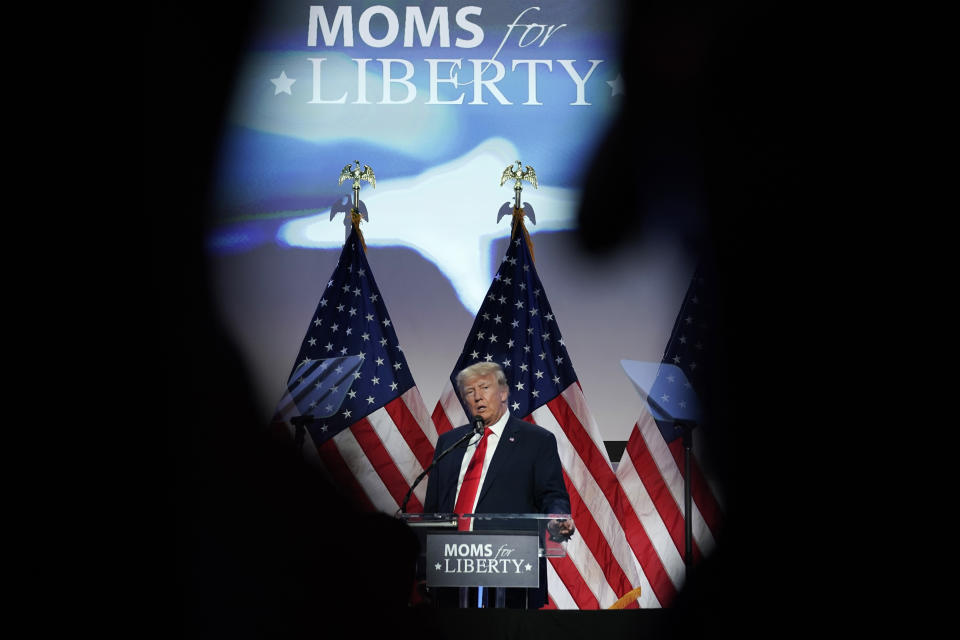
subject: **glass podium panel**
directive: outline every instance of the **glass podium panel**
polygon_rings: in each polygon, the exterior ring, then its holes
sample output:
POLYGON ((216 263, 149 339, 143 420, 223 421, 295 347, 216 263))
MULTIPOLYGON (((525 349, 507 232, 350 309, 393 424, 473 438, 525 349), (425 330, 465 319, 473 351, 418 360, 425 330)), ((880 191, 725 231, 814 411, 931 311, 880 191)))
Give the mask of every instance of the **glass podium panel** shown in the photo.
POLYGON ((546 579, 545 566, 546 558, 566 556, 564 544, 572 522, 570 514, 403 514, 399 516, 414 530, 420 542, 420 555, 417 566, 417 580, 428 589, 460 588, 459 606, 503 606, 506 589, 521 590, 540 587, 546 579), (475 598, 479 604, 468 604, 475 598))

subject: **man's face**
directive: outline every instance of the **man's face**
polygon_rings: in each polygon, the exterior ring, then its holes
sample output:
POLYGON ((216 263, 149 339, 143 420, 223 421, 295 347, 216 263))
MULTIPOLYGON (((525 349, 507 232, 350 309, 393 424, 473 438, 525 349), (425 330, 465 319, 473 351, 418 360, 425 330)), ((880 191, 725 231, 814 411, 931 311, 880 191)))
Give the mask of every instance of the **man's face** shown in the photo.
POLYGON ((507 410, 508 390, 497 383, 495 375, 489 374, 468 379, 463 387, 464 398, 473 416, 481 416, 486 427, 495 423, 507 410))

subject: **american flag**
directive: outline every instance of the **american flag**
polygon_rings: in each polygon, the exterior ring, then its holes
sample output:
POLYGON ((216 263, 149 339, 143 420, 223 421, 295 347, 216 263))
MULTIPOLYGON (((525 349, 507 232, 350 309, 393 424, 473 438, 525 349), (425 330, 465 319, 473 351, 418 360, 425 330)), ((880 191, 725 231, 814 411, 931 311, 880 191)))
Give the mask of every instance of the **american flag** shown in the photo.
MULTIPOLYGON (((684 495, 684 454, 681 430, 648 405, 635 424, 616 472, 623 490, 623 497, 616 506, 622 522, 632 522, 632 526, 625 526, 628 541, 649 581, 662 586, 663 598, 657 593, 660 606, 668 606, 673 593, 682 586, 685 575, 683 555, 685 548, 684 495), (658 562, 649 562, 654 555, 658 562)), ((663 363, 679 367, 687 379, 686 384, 662 367, 650 390, 650 396, 665 410, 696 403, 698 390, 702 392, 705 371, 709 370, 710 347, 714 338, 710 324, 712 300, 709 284, 698 270, 694 275, 662 358, 663 363)), ((714 490, 691 454, 691 475, 693 554, 694 563, 714 548, 716 536, 722 526, 722 511, 714 490)), ((699 428, 708 428, 698 421, 699 428)))
POLYGON ((463 367, 483 360, 501 363, 510 385, 509 408, 512 415, 544 427, 555 435, 577 532, 566 544, 567 556, 548 561, 548 608, 577 609, 606 608, 643 581, 610 500, 620 489, 601 436, 588 408, 572 364, 557 318, 553 313, 524 238, 522 218, 514 228, 510 244, 479 311, 446 387, 432 415, 439 433, 468 422, 467 414, 455 391, 454 377, 463 367))
MULTIPOLYGON (((324 467, 339 486, 366 508, 393 514, 400 506, 411 484, 432 460, 437 434, 406 362, 393 325, 366 258, 356 226, 347 239, 336 266, 310 322, 287 385, 287 391, 278 405, 273 424, 283 424, 293 435, 296 431, 291 419, 304 415, 313 418, 306 426, 304 453, 324 467)), ((407 506, 407 512, 421 512, 426 486, 423 482, 414 491, 407 506)))

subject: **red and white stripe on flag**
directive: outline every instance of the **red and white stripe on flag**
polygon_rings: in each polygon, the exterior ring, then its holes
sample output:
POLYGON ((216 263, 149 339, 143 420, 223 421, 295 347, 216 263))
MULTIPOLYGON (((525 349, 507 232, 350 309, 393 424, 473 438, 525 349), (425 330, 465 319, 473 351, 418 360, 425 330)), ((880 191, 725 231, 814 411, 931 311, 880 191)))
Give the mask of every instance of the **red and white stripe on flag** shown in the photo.
MULTIPOLYGON (((652 416, 646 409, 635 424, 616 473, 624 494, 617 504, 621 521, 633 521, 635 526, 626 527, 627 540, 635 552, 645 574, 649 575, 660 570, 649 568, 641 550, 647 549, 655 555, 675 591, 682 587, 685 574, 683 556, 685 544, 683 453, 682 438, 667 444, 652 416)), ((694 564, 714 549, 716 536, 722 525, 721 506, 709 482, 691 455, 692 481, 692 546, 694 564)), ((661 605, 666 606, 671 601, 668 597, 661 605)))
MULTIPOLYGON (((417 387, 413 387, 381 408, 354 423, 317 448, 307 432, 303 450, 308 459, 325 469, 335 483, 365 508, 393 514, 398 510, 408 490, 418 476, 431 463, 438 435, 417 387)), ((407 512, 421 512, 427 484, 422 482, 414 490, 407 507, 407 512)))

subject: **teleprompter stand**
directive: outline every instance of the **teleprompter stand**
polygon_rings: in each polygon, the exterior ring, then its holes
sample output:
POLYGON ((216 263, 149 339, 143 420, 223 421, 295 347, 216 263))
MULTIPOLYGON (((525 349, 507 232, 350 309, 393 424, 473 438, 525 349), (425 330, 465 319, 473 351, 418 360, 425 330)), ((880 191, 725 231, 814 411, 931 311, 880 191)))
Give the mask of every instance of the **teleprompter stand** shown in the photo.
POLYGON ((692 538, 691 456, 693 445, 693 430, 697 425, 699 418, 699 405, 691 386, 684 373, 679 367, 666 363, 661 363, 621 360, 621 364, 641 396, 647 403, 654 418, 660 423, 669 423, 682 432, 682 443, 684 451, 684 508, 685 538, 684 561, 686 574, 689 579, 693 561, 692 538), (675 401, 682 395, 684 402, 675 401), (670 393, 670 388, 682 391, 670 393))

